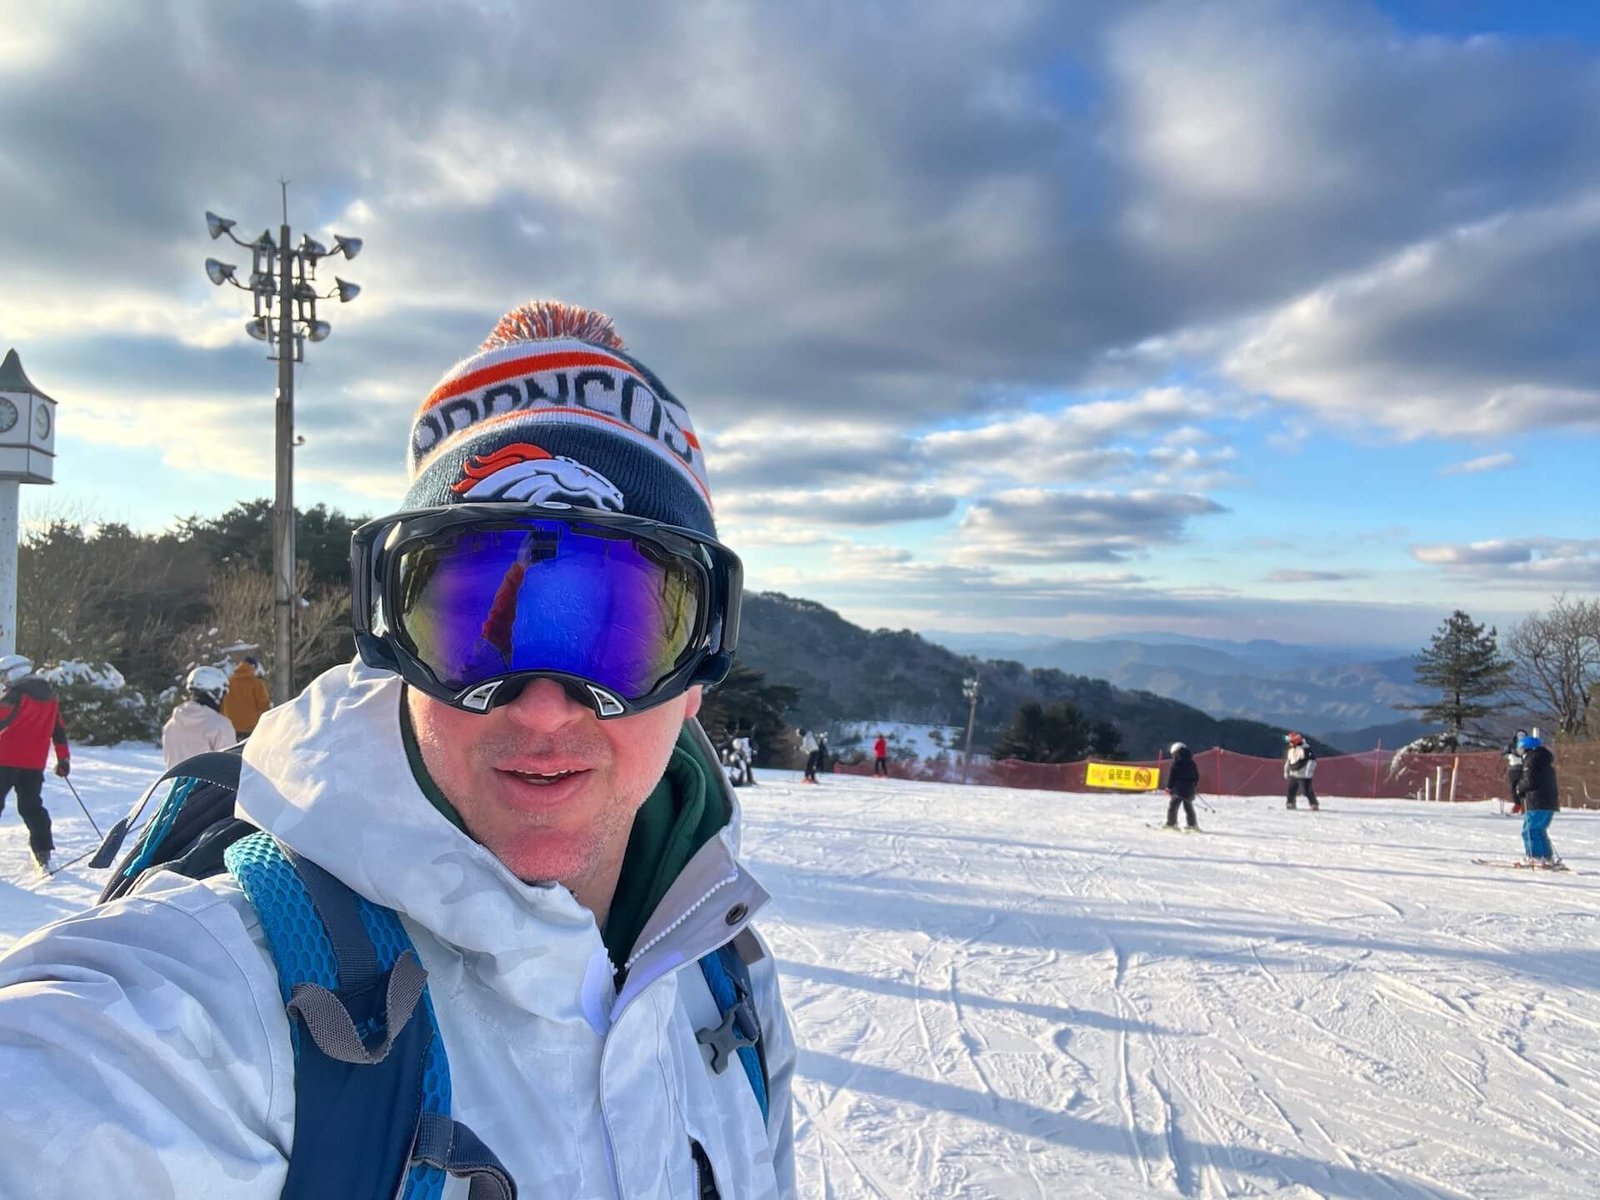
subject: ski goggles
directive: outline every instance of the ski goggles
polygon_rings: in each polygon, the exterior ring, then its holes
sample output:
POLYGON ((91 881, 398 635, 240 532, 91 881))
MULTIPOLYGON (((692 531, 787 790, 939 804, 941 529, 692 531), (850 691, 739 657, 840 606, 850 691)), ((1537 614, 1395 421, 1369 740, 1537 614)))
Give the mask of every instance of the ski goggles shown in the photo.
POLYGON ((396 514, 363 524, 352 536, 352 621, 358 653, 367 665, 393 670, 424 693, 461 710, 480 713, 515 699, 529 680, 550 677, 603 719, 628 715, 670 700, 697 684, 713 685, 727 676, 737 639, 743 568, 737 556, 715 540, 692 531, 617 512, 521 503, 464 503, 396 514))

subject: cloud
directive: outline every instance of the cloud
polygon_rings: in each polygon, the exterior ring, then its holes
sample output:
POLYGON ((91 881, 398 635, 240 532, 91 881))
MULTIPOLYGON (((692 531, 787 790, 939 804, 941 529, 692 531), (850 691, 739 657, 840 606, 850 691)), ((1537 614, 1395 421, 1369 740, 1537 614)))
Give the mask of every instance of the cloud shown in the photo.
POLYGON ((719 516, 732 521, 777 517, 804 524, 813 523, 866 526, 936 519, 949 515, 957 505, 955 497, 927 486, 886 483, 871 483, 827 489, 800 489, 738 492, 719 500, 719 516))
POLYGON ((1517 464, 1516 456, 1508 452, 1503 452, 1475 458, 1443 467, 1439 471, 1440 475, 1480 474, 1508 468, 1517 464))
POLYGON ((1383 427, 1405 438, 1501 435, 1534 428, 1600 429, 1600 343, 1582 331, 1600 320, 1600 292, 1592 284, 1600 268, 1600 197, 1600 192, 1554 209, 1522 210, 1415 244, 1372 268, 1319 288, 1267 317, 1227 360, 1224 370, 1241 385, 1310 407, 1325 421, 1383 427))
POLYGON ((1019 489, 999 493, 972 504, 962 521, 962 543, 951 557, 959 562, 1021 561, 1066 563, 1122 561, 1155 545, 1179 541, 1189 517, 1226 512, 1221 506, 1201 495, 1144 491, 1121 494, 1105 492, 1063 492, 1038 489, 1019 489))
POLYGON ((1366 577, 1364 572, 1347 572, 1287 569, 1280 569, 1272 572, 1263 578, 1265 582, 1294 584, 1299 583, 1337 582, 1366 577))
POLYGON ((1417 544, 1410 548, 1413 557, 1421 563, 1440 567, 1453 574, 1506 584, 1540 588, 1565 585, 1580 586, 1600 586, 1600 539, 1568 539, 1545 537, 1520 539, 1491 540, 1462 544, 1417 544))
POLYGON ((912 459, 913 439, 904 432, 875 423, 836 421, 809 422, 801 425, 767 418, 742 422, 705 439, 708 472, 719 495, 742 489, 761 490, 790 487, 812 487, 828 481, 905 480, 918 476, 918 465, 912 459))

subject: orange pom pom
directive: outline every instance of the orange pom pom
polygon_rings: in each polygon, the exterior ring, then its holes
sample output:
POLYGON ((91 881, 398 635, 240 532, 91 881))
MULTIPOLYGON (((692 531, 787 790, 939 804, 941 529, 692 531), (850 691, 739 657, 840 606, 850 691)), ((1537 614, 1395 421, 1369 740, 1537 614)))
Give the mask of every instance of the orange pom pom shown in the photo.
POLYGON ((571 337, 618 350, 626 349, 609 316, 594 310, 551 300, 540 300, 520 305, 503 316, 480 347, 480 351, 494 349, 525 341, 571 337))

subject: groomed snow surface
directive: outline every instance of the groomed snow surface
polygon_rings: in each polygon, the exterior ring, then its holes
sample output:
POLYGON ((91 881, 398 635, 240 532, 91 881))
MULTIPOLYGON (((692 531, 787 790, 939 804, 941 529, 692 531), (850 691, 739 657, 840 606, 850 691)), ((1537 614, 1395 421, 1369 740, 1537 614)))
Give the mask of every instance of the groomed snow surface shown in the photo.
MULTIPOLYGON (((1519 854, 1518 823, 1487 804, 1447 806, 1325 797, 1325 812, 1287 812, 1273 799, 1212 798, 1201 836, 1160 832, 1163 798, 1077 795, 835 777, 804 787, 793 773, 758 770, 759 786, 744 790, 747 859, 776 897, 761 924, 777 950, 803 1050, 795 1111, 802 1197, 1502 1197, 1529 1200, 1600 1195, 1600 815, 1563 812, 1552 827, 1556 847, 1578 871, 1563 875, 1474 866, 1471 857, 1519 854)), ((10 805, 0 829, 0 944, 93 900, 100 878, 78 867, 45 881, 32 878, 23 831, 10 805)), ((71 776, 103 829, 160 769, 152 748, 82 751, 71 776)), ((45 790, 66 858, 94 840, 66 786, 51 776, 45 790)))

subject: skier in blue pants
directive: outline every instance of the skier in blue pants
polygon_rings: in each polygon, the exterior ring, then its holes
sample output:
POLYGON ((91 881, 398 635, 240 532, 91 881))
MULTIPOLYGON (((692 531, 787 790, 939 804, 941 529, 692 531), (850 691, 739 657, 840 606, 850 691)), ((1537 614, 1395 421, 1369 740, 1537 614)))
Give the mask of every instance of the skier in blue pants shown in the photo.
POLYGON ((1553 756, 1537 736, 1527 735, 1519 739, 1518 744, 1523 753, 1523 769, 1517 785, 1524 812, 1522 835, 1528 866, 1553 867, 1557 862, 1548 834, 1549 826, 1559 808, 1559 796, 1553 756))

